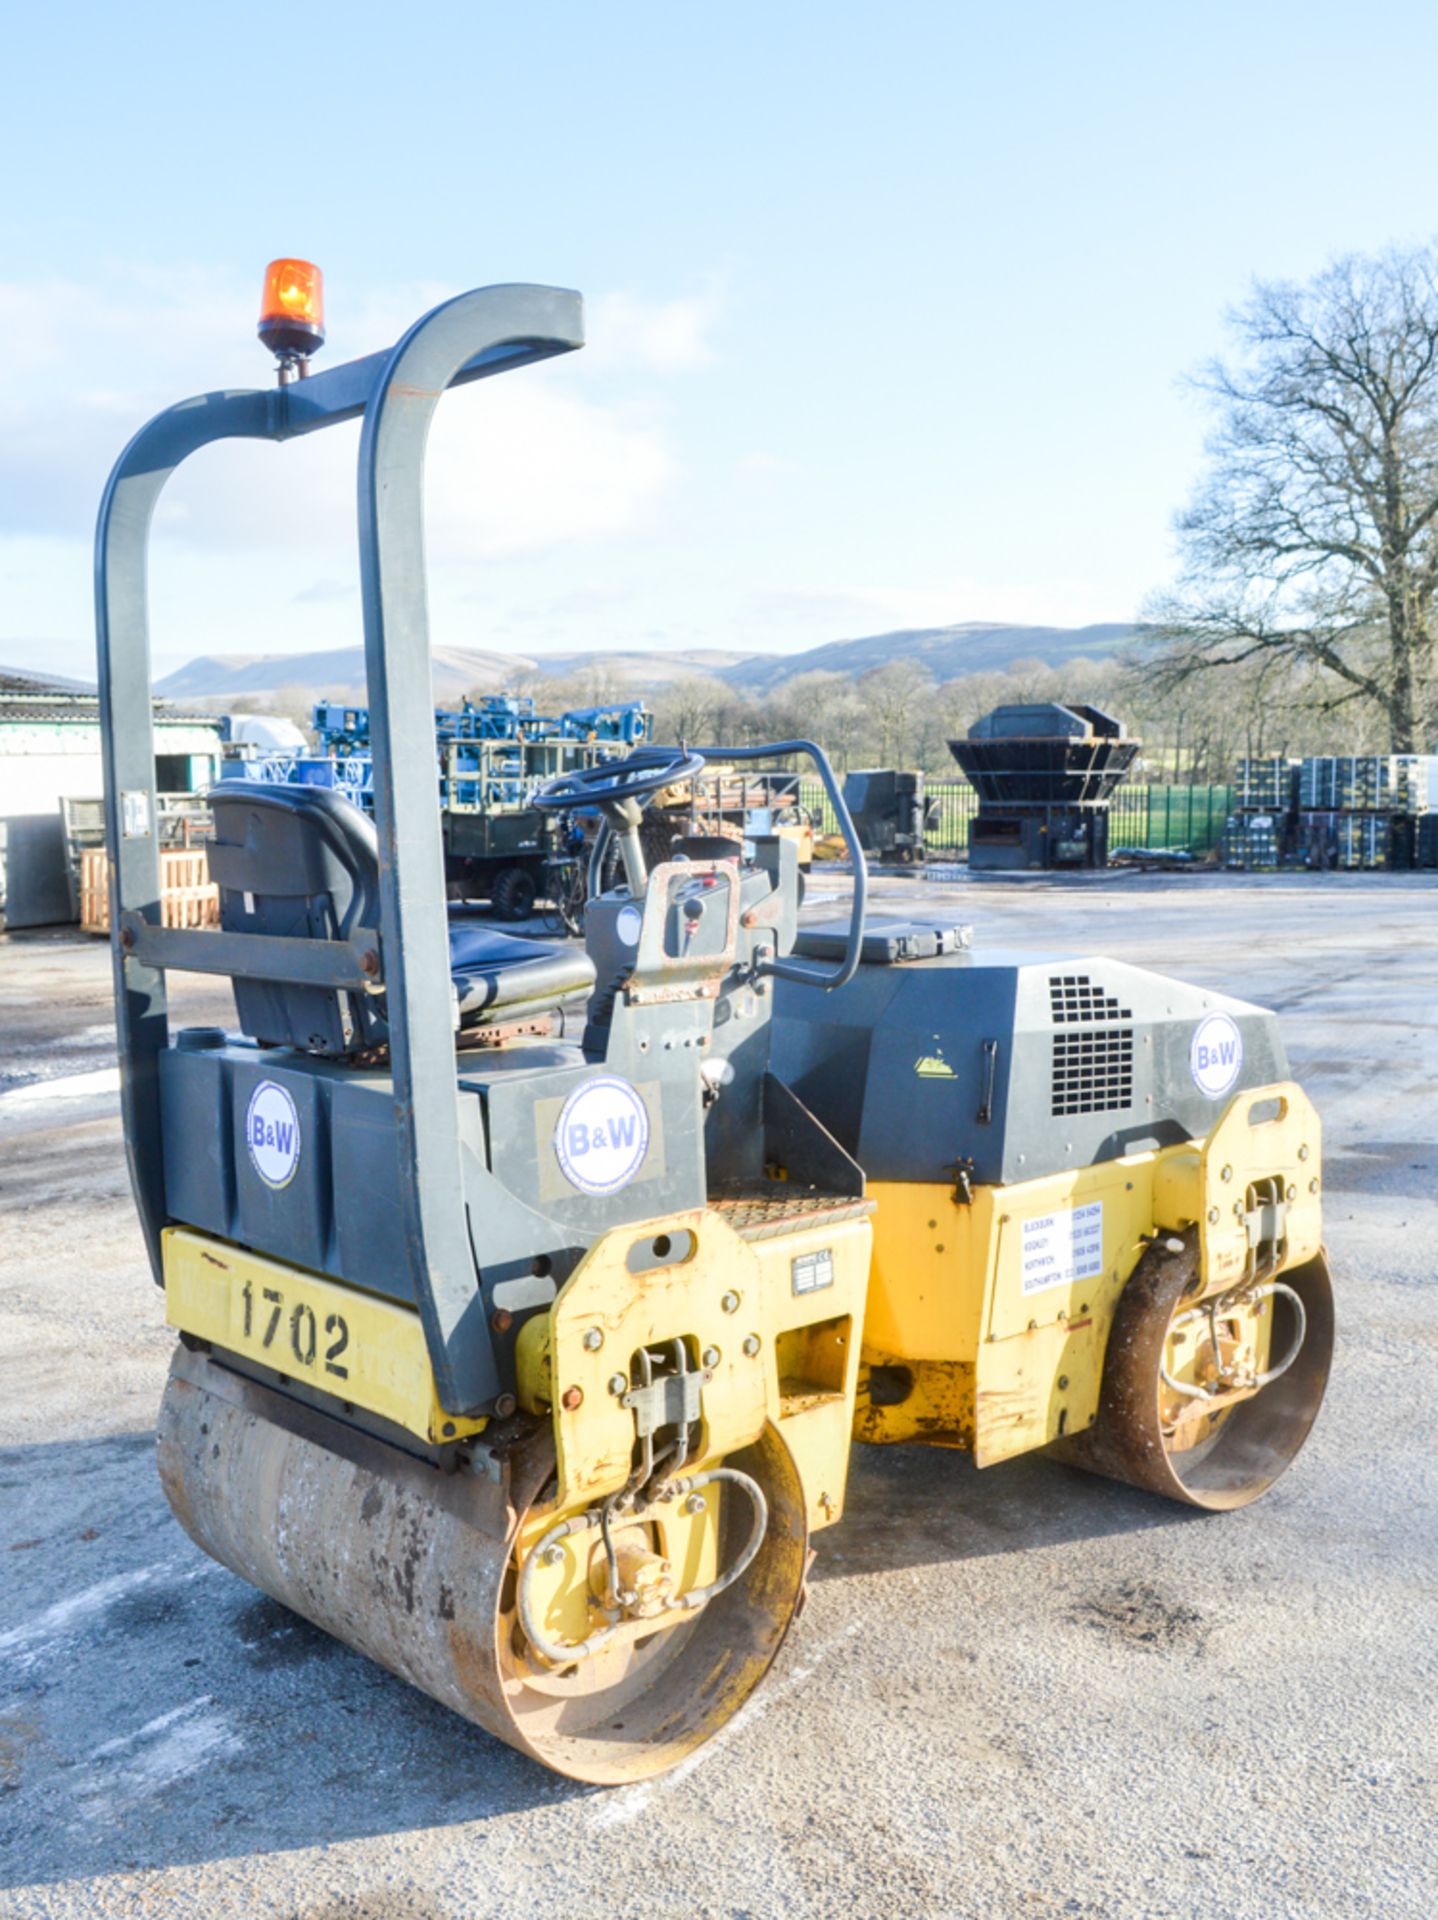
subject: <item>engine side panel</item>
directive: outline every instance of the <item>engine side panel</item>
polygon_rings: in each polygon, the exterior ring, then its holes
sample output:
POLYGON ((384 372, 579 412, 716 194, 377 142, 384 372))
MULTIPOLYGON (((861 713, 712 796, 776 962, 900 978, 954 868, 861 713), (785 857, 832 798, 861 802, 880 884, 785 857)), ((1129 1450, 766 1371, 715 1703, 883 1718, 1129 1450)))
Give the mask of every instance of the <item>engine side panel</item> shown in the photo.
POLYGON ((773 1068, 876 1181, 950 1181, 961 1166, 976 1183, 1025 1181, 1203 1137, 1234 1092, 1287 1079, 1287 1061, 1274 1017, 1263 1009, 1109 959, 962 953, 893 965, 862 966, 850 986, 831 994, 783 981, 776 995, 773 1068))

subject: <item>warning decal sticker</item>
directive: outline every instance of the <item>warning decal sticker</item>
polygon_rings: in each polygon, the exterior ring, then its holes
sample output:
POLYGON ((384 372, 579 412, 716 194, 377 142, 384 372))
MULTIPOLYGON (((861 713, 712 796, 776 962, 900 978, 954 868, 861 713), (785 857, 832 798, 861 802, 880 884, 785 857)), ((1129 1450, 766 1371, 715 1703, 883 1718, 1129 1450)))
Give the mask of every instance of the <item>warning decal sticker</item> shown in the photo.
POLYGON ((791 1282, 793 1295, 798 1296, 815 1292, 833 1285, 835 1276, 832 1249, 826 1248, 795 1257, 791 1261, 791 1282))

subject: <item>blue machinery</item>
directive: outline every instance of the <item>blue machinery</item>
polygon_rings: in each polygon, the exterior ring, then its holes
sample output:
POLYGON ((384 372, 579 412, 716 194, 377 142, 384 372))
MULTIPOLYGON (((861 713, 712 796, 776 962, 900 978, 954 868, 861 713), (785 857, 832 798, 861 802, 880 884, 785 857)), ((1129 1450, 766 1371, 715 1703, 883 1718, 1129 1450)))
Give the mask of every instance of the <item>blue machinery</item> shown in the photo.
MULTIPOLYGON (((637 700, 543 715, 528 696, 498 695, 465 702, 458 711, 435 710, 433 748, 442 815, 447 886, 455 897, 489 900, 499 917, 525 920, 542 893, 550 897, 563 923, 573 928, 578 895, 574 857, 585 841, 582 824, 541 810, 531 803, 537 788, 554 777, 616 759, 644 742, 652 731, 648 710, 637 700)), ((375 810, 375 761, 369 708, 322 700, 312 711, 319 753, 270 753, 229 761, 226 778, 334 790, 369 815, 375 810)))
MULTIPOLYGON (((554 717, 540 714, 529 696, 499 695, 464 702, 459 711, 436 709, 433 724, 443 809, 468 812, 527 806, 534 787, 556 774, 616 756, 648 739, 651 730, 648 710, 638 701, 566 711, 554 717)), ((374 808, 374 775, 369 708, 321 700, 314 706, 311 725, 320 750, 315 754, 268 754, 229 762, 227 777, 334 788, 368 813, 374 808)))

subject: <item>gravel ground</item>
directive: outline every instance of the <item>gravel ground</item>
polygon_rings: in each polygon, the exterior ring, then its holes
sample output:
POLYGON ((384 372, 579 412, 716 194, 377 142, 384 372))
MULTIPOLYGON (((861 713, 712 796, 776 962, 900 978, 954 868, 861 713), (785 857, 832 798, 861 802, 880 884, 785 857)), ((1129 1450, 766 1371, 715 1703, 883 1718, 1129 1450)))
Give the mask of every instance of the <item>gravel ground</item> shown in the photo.
MULTIPOLYGON (((1327 1406, 1301 1462, 1257 1508, 1212 1520, 1032 1458, 977 1474, 963 1456, 917 1449, 859 1450, 846 1523, 822 1539, 810 1606, 766 1685, 717 1743, 664 1782, 605 1792, 555 1780, 205 1561, 170 1520, 152 1469, 152 1425, 169 1348, 133 1219, 116 1116, 106 951, 70 935, 0 938, 0 1915, 294 1916, 294 1920, 459 1920, 600 1905, 605 1915, 1038 1917, 1430 1920, 1436 1910, 1435 1485, 1438 1007, 1432 962, 1438 887, 1426 876, 1096 878, 1067 883, 878 881, 879 906, 935 908, 975 922, 983 942, 1111 952, 1279 1007, 1296 1071, 1325 1114, 1330 1249, 1340 1292, 1340 1348, 1327 1406)), ((212 986, 194 984, 183 1018, 225 1018, 212 986)))

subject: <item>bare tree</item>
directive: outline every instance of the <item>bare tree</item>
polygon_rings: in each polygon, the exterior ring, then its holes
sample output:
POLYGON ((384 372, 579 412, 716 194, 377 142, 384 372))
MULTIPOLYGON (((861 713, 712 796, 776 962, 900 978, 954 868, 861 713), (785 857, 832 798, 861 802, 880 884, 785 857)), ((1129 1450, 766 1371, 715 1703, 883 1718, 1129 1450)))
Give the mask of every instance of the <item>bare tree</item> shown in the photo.
POLYGON ((655 738, 665 743, 684 741, 691 744, 708 742, 715 737, 720 715, 729 696, 728 688, 714 677, 699 674, 686 674, 657 686, 649 697, 654 713, 655 738))
POLYGON ((865 672, 858 681, 859 692, 872 718, 868 737, 877 744, 879 765, 908 765, 912 742, 916 734, 923 702, 933 696, 934 684, 930 671, 910 659, 898 658, 865 672))
POLYGON ((1160 627, 1159 682, 1170 686, 1205 669, 1277 657, 1320 671, 1327 706, 1371 702, 1385 714, 1391 750, 1412 752, 1423 744, 1434 698, 1434 595, 1438 588, 1438 251, 1425 249, 1337 261, 1306 286, 1260 283, 1233 321, 1241 350, 1236 362, 1213 364, 1196 382, 1218 409, 1209 467, 1193 503, 1177 522, 1185 568, 1178 586, 1149 610, 1160 627))

